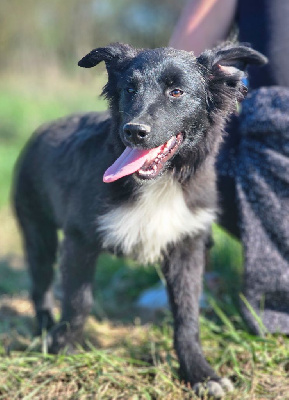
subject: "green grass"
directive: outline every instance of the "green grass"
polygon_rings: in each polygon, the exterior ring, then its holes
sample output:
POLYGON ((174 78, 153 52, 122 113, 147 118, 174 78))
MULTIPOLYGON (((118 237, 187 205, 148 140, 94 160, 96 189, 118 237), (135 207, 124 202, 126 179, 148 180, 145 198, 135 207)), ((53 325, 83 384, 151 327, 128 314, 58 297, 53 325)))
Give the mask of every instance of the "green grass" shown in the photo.
MULTIPOLYGON (((32 306, 28 298, 29 280, 19 248, 19 236, 8 207, 9 192, 13 166, 21 148, 33 130, 41 123, 75 111, 105 109, 105 103, 97 98, 101 84, 95 80, 95 90, 81 82, 71 83, 57 78, 52 81, 38 78, 20 79, 16 77, 4 77, 0 83, 0 216, 1 221, 0 242, 0 400, 23 399, 162 399, 174 400, 195 398, 191 390, 178 380, 177 371, 178 365, 172 344, 172 321, 169 312, 155 315, 157 323, 150 322, 150 318, 135 308, 134 302, 141 291, 160 281, 155 267, 141 268, 130 260, 112 257, 105 254, 99 259, 95 281, 95 305, 85 329, 85 346, 74 356, 51 356, 46 354, 44 342, 33 337, 34 326, 32 306)), ((249 334, 238 310, 238 306, 242 277, 242 250, 240 244, 215 226, 214 231, 215 246, 211 252, 208 270, 217 272, 218 282, 215 288, 208 290, 209 305, 201 319, 201 334, 205 355, 221 375, 230 377, 235 383, 236 391, 226 398, 230 400, 289 400, 289 339, 278 335, 262 339, 249 334)), ((56 284, 56 294, 60 290, 56 284)))
MULTIPOLYGON (((0 208, 4 206, 9 201, 10 186, 13 168, 20 151, 24 144, 35 129, 41 124, 47 121, 58 118, 73 112, 80 111, 102 110, 106 108, 105 102, 99 98, 101 83, 98 81, 94 92, 83 84, 77 82, 74 87, 67 82, 62 83, 59 77, 59 85, 51 85, 47 82, 35 82, 30 76, 26 81, 4 76, 0 81, 0 194, 0 208)), ((103 82, 104 77, 102 74, 100 81, 103 82)))
MULTIPOLYGON (((0 368, 0 399, 137 399, 191 399, 196 398, 188 388, 178 380, 177 372, 178 364, 172 348, 172 329, 169 318, 157 326, 149 324, 142 325, 138 323, 126 325, 116 325, 106 322, 99 323, 89 320, 86 332, 86 350, 79 348, 79 353, 72 356, 52 356, 35 352, 41 345, 31 340, 25 351, 10 351, 3 347, 0 368), (100 341, 97 347, 88 340, 92 334, 97 335, 100 341)), ((233 400, 249 400, 258 399, 289 400, 288 385, 289 354, 288 343, 283 338, 270 337, 263 339, 252 337, 246 332, 218 325, 202 318, 202 338, 204 351, 208 359, 220 373, 231 378, 235 383, 236 391, 225 398, 233 400)))

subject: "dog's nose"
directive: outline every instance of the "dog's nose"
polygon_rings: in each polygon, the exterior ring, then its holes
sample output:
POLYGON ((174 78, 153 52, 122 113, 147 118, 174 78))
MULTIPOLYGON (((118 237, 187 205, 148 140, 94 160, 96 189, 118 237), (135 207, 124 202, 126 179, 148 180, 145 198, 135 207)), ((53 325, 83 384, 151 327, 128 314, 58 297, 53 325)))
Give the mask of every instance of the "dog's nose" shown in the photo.
POLYGON ((123 129, 126 141, 137 143, 143 141, 151 131, 151 127, 149 125, 136 123, 128 123, 124 125, 123 129))

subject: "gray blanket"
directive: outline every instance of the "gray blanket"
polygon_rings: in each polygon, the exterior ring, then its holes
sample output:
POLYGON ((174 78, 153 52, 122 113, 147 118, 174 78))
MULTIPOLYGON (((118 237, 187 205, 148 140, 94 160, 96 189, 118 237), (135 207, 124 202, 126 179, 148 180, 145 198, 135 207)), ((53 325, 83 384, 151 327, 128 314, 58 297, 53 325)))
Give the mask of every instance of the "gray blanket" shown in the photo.
MULTIPOLYGON (((261 319, 269 332, 280 332, 289 334, 289 89, 278 87, 267 87, 252 91, 242 104, 242 111, 239 118, 234 120, 217 162, 219 185, 221 195, 223 211, 221 222, 227 229, 240 238, 243 244, 245 269, 244 282, 244 295, 261 319)), ((250 310, 242 303, 241 309, 249 326, 254 333, 262 334, 262 328, 250 310)))

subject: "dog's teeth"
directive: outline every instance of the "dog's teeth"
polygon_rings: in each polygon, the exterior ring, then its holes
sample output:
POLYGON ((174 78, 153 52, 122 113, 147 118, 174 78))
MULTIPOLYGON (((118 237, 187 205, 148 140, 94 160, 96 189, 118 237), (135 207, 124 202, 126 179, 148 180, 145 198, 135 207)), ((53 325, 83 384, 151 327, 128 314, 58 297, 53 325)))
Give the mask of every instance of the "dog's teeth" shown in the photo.
POLYGON ((175 146, 177 142, 176 137, 173 137, 169 142, 169 151, 173 149, 175 146))
POLYGON ((171 158, 171 157, 174 153, 176 149, 182 141, 182 137, 179 133, 179 135, 173 137, 167 142, 162 146, 160 152, 154 159, 146 161, 146 162, 139 171, 140 175, 145 178, 149 178, 157 175, 158 171, 162 169, 165 164, 166 161, 171 158))
POLYGON ((176 142, 176 137, 173 137, 171 141, 170 146, 171 147, 175 146, 176 142))
POLYGON ((141 170, 141 173, 144 175, 150 175, 152 172, 152 170, 150 169, 146 170, 141 170))

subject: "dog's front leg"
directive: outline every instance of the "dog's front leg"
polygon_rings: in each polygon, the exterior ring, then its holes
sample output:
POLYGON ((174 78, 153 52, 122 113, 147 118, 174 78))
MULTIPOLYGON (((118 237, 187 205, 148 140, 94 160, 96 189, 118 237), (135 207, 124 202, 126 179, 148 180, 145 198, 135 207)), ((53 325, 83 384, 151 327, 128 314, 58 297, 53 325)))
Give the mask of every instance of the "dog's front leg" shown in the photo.
POLYGON ((81 340, 85 321, 91 309, 93 302, 92 288, 97 252, 95 247, 87 244, 83 237, 71 234, 66 236, 61 251, 61 259, 60 266, 62 277, 62 285, 63 293, 61 322, 51 331, 49 351, 55 354, 65 348, 69 352, 73 351, 75 344, 81 340))
POLYGON ((167 284, 167 288, 174 319, 174 343, 180 364, 180 377, 186 382, 191 384, 197 394, 202 395, 206 390, 210 396, 217 398, 223 397, 225 391, 231 391, 233 388, 229 380, 220 378, 210 366, 204 358, 199 340, 199 299, 202 287, 202 279, 205 255, 205 238, 201 237, 195 238, 187 238, 170 249, 163 263, 163 271, 167 284))

